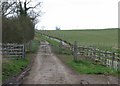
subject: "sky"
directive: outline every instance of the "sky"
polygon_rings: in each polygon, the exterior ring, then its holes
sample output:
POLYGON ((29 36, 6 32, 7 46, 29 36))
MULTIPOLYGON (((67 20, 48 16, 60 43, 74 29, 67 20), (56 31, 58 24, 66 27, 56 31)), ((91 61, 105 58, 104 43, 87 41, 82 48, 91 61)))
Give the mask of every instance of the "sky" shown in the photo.
POLYGON ((37 29, 51 30, 55 30, 56 25, 57 26, 61 28, 61 30, 78 29, 96 29, 113 28, 117 28, 118 26, 118 3, 120 0, 43 0, 42 9, 43 12, 45 12, 43 16, 39 18, 39 22, 36 26, 37 29))

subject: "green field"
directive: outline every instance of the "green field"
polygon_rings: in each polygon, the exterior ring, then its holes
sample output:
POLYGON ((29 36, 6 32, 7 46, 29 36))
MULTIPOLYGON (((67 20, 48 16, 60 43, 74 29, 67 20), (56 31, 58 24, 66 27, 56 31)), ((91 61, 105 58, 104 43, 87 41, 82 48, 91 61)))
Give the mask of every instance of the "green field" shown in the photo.
POLYGON ((118 74, 118 72, 112 69, 106 67, 100 64, 98 64, 90 60, 82 60, 75 62, 73 59, 73 54, 72 56, 71 51, 66 48, 61 48, 59 47, 59 43, 53 40, 51 40, 43 36, 42 38, 40 35, 39 35, 42 40, 45 40, 49 42, 51 46, 52 50, 52 53, 53 51, 55 55, 64 63, 69 67, 81 74, 100 74, 109 75, 113 75, 117 76, 118 74))
POLYGON ((86 46, 93 46, 101 49, 108 50, 113 50, 118 49, 118 29, 102 29, 100 30, 57 30, 43 31, 39 31, 41 32, 48 35, 55 37, 60 38, 67 41, 71 43, 74 43, 74 41, 77 41, 79 45, 86 46))

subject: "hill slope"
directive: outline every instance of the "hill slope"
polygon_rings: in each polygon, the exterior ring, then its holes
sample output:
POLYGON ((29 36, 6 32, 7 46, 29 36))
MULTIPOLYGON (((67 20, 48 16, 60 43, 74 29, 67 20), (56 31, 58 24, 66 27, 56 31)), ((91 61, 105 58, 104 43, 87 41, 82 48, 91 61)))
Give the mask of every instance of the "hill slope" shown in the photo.
POLYGON ((112 50, 117 48, 118 42, 118 29, 104 29, 100 30, 57 30, 43 31, 40 32, 47 34, 51 36, 57 37, 67 41, 71 43, 74 43, 74 41, 77 41, 79 45, 88 46, 96 46, 98 48, 107 49, 111 50, 112 48, 112 50))

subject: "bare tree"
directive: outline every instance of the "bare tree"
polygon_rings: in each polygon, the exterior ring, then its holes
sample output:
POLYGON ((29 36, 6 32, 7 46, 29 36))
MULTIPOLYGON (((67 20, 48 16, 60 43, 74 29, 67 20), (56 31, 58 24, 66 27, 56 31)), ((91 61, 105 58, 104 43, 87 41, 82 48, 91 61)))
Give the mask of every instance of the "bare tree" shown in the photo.
POLYGON ((30 20, 33 20, 40 16, 42 12, 41 11, 40 9, 37 13, 35 10, 37 8, 41 7, 41 3, 43 2, 38 2, 37 4, 33 6, 29 6, 29 4, 33 1, 29 0, 31 1, 26 0, 23 2, 22 2, 19 0, 19 1, 18 5, 17 3, 18 15, 27 16, 28 16, 32 19, 30 20))
POLYGON ((37 7, 38 8, 40 9, 42 2, 39 2, 34 5, 35 6, 31 6, 29 5, 33 2, 31 0, 27 1, 29 0, 23 0, 25 1, 21 0, 23 1, 19 0, 15 2, 10 0, 7 0, 7 2, 1 2, 2 4, 1 3, 2 8, 2 12, 1 12, 3 16, 6 16, 15 14, 24 16, 28 16, 33 20, 40 16, 41 14, 42 16, 42 14, 41 10, 37 10, 37 12, 35 11, 37 7))
POLYGON ((56 26, 56 30, 61 30, 60 27, 56 26))
POLYGON ((8 42, 12 40, 14 41, 12 42, 28 42, 34 38, 35 26, 35 25, 38 21, 37 20, 37 16, 38 18, 41 14, 41 11, 39 7, 41 7, 41 3, 43 2, 38 2, 34 5, 33 6, 29 5, 33 2, 31 0, 27 1, 29 0, 21 1, 20 0, 16 2, 3 2, 2 5, 2 14, 4 18, 3 19, 3 36, 5 43, 6 41, 8 42), (39 9, 39 10, 37 9, 38 7, 39 9), (16 36, 13 35, 16 34, 16 36), (12 15, 14 14, 15 16, 12 15))
POLYGON ((13 15, 16 11, 16 2, 11 2, 7 1, 9 2, 2 2, 1 7, 2 5, 2 16, 6 16, 5 17, 11 14, 13 15))

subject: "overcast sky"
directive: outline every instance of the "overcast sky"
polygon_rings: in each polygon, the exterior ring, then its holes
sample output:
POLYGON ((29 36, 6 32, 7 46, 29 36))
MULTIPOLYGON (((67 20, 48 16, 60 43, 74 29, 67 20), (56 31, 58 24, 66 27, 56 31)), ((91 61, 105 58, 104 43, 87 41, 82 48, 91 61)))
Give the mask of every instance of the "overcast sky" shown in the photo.
POLYGON ((40 22, 37 25, 37 29, 41 29, 42 26, 45 26, 44 30, 45 29, 52 29, 54 30, 56 26, 62 27, 61 28, 62 30, 71 29, 95 29, 112 28, 117 28, 118 26, 118 1, 120 0, 43 0, 42 9, 43 13, 44 12, 46 13, 40 18, 39 19, 40 22))

